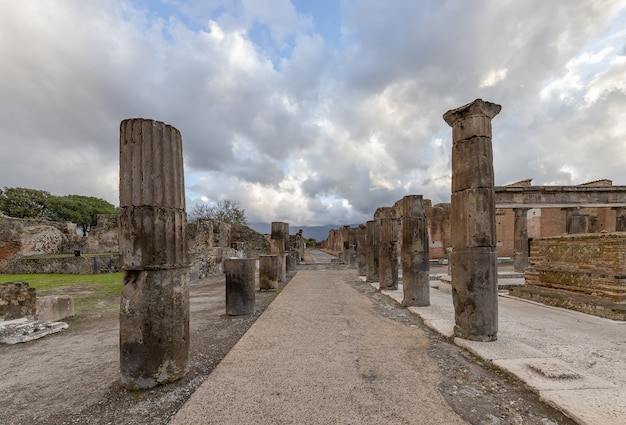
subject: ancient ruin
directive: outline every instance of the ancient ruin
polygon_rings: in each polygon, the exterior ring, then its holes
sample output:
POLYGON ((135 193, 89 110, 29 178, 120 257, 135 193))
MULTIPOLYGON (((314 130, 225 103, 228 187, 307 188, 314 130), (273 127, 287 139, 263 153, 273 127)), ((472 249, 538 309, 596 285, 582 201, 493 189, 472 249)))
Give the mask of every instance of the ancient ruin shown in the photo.
POLYGON ((120 255, 124 276, 120 307, 120 364, 122 385, 130 389, 148 388, 179 379, 186 373, 189 347, 189 317, 187 223, 185 208, 182 150, 182 139, 179 131, 173 127, 158 121, 142 119, 123 120, 120 126, 120 255))
POLYGON ((471 103, 445 113, 444 120, 453 128, 452 167, 451 238, 452 251, 450 256, 453 301, 455 308, 455 335, 466 339, 482 341, 492 341, 497 339, 498 320, 497 297, 497 268, 495 203, 491 120, 500 112, 501 106, 478 99, 471 103))
POLYGON ((402 270, 403 296, 402 305, 407 306, 428 306, 430 302, 429 259, 428 250, 428 228, 421 195, 408 195, 402 199, 402 247, 401 256, 402 270))
POLYGON ((233 316, 250 314, 254 312, 255 302, 255 259, 233 258, 227 258, 224 263, 225 282, 226 314, 233 316))
POLYGON ((378 208, 377 213, 380 222, 379 257, 379 287, 381 290, 386 289, 398 289, 398 222, 394 208, 378 208))

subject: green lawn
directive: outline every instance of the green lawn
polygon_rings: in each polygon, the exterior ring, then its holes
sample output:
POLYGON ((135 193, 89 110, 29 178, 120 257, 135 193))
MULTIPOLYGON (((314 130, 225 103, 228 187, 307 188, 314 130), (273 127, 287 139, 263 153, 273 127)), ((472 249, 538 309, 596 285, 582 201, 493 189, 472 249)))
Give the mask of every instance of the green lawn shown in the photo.
POLYGON ((12 281, 23 281, 28 283, 30 287, 35 288, 38 296, 53 295, 71 295, 74 299, 76 316, 85 316, 119 309, 119 299, 122 287, 123 273, 105 273, 101 274, 78 275, 74 274, 0 274, 0 284, 12 281))

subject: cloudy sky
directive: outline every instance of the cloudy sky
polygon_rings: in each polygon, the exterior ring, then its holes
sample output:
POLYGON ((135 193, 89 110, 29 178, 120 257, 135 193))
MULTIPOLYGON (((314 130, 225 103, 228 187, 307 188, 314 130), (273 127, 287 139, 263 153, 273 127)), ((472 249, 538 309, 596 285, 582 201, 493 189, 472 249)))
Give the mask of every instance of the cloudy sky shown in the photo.
POLYGON ((626 0, 150 0, 0 0, 0 187, 24 187, 45 190, 57 195, 77 194, 101 197, 118 205, 119 124, 124 118, 141 117, 163 121, 181 130, 184 148, 187 208, 224 199, 239 200, 251 222, 284 221, 296 226, 366 222, 378 206, 390 205, 407 194, 421 194, 436 202, 449 202, 451 130, 441 117, 447 111, 479 98, 501 104, 502 112, 493 120, 496 185, 532 178, 535 185, 570 185, 608 177, 617 185, 626 185, 626 0))

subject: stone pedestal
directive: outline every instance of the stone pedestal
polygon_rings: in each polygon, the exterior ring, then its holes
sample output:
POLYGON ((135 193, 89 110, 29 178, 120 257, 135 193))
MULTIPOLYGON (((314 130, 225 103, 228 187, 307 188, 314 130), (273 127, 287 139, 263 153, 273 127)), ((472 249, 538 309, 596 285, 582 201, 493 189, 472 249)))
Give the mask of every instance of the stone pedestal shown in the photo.
POLYGON ((274 290, 278 288, 278 270, 279 266, 278 257, 275 255, 259 255, 259 290, 274 290))
POLYGON ((421 195, 410 195, 404 197, 402 201, 402 249, 401 253, 403 290, 403 306, 430 306, 429 256, 428 226, 421 195))
POLYGON ((255 259, 227 258, 224 262, 225 281, 226 291, 226 314, 234 316, 237 315, 247 315, 254 312, 255 304, 255 259))
POLYGON ((397 237, 398 233, 397 226, 397 221, 393 209, 387 207, 380 215, 380 230, 379 253, 379 288, 382 290, 393 290, 398 289, 398 264, 397 237))
POLYGON ((148 388, 179 379, 186 373, 189 347, 189 304, 187 230, 184 189, 181 133, 173 127, 157 121, 141 119, 123 120, 120 126, 120 203, 119 232, 120 261, 124 274, 120 308, 120 364, 122 385, 130 389, 148 388))
POLYGON ((491 121, 501 110, 501 106, 478 99, 471 103, 445 113, 443 119, 453 128, 452 165, 451 240, 451 268, 452 292, 455 309, 455 335, 469 340, 492 341, 497 339, 497 263, 495 227, 495 202, 491 121))
POLYGON ((379 226, 376 225, 376 221, 367 221, 366 226, 366 282, 376 282, 379 278, 379 266, 378 268, 379 256, 378 248, 379 242, 379 226))
POLYGON ((525 268, 529 266, 529 248, 528 237, 527 214, 529 208, 514 208, 515 219, 514 220, 514 270, 517 272, 524 272, 525 268))

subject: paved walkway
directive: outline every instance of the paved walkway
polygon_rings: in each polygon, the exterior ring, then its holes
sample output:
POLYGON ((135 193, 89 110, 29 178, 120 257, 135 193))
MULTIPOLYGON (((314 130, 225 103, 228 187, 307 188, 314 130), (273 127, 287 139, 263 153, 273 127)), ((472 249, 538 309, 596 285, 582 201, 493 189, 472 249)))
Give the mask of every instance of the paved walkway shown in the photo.
MULTIPOLYGON (((322 272, 301 269, 292 280, 180 411, 172 423, 176 425, 204 423, 244 424, 253 423, 346 423, 359 424, 382 423, 464 423, 448 406, 436 389, 441 377, 436 366, 426 353, 428 342, 422 332, 379 317, 367 299, 343 281, 346 274, 354 276, 356 270, 329 269, 322 272)), ((498 341, 480 343, 454 338, 456 344, 518 377, 538 393, 541 398, 582 424, 626 425, 626 324, 518 299, 502 294, 499 298, 499 326, 498 341)), ((454 316, 451 294, 432 288, 430 307, 408 309, 421 317, 429 327, 452 339, 454 316)), ((330 263, 331 257, 314 249, 310 255, 316 263, 330 263)), ((400 303, 402 287, 397 291, 382 291, 400 303)))
POLYGON ((355 270, 329 270, 322 271, 301 269, 183 407, 171 423, 175 425, 192 424, 383 424, 391 423, 422 424, 466 424, 451 409, 437 389, 442 377, 436 363, 427 354, 429 341, 424 332, 381 317, 369 299, 345 282, 345 276, 354 276, 355 270))
MULTIPOLYGON (((506 292, 501 292, 498 299, 499 317, 498 341, 492 342, 474 342, 454 337, 454 342, 522 380, 545 401, 581 424, 598 425, 626 425, 626 322, 610 320, 570 310, 545 305, 509 296, 506 292)), ((451 294, 432 288, 430 294, 431 307, 409 307, 409 311, 420 316, 427 325, 442 335, 453 338, 454 312, 451 294)), ((397 291, 381 291, 401 303, 402 297, 402 284, 397 291)), ((378 289, 378 283, 371 284, 378 289)))

